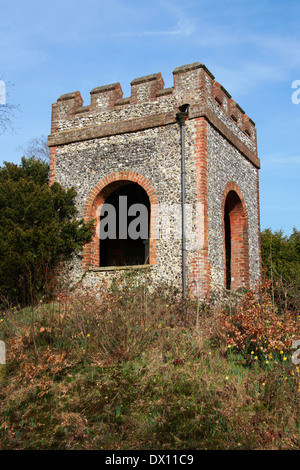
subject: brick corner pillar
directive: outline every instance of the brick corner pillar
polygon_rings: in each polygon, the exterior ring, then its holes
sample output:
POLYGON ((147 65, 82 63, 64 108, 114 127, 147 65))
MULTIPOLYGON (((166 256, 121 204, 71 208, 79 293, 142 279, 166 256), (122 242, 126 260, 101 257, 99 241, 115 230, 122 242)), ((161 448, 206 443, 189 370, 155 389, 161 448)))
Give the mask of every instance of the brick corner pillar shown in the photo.
POLYGON ((55 181, 55 177, 56 159, 56 155, 57 147, 50 147, 49 152, 49 186, 51 186, 55 181))
POLYGON ((196 234, 198 241, 197 247, 193 255, 189 269, 189 277, 188 281, 191 294, 203 298, 208 297, 211 289, 211 270, 208 253, 208 213, 207 190, 207 122, 205 117, 200 117, 195 120, 194 128, 195 134, 194 151, 196 190, 196 201, 200 210, 198 211, 197 230, 196 234))
POLYGON ((261 242, 261 231, 260 212, 260 200, 259 181, 259 170, 258 168, 256 169, 257 175, 257 202, 258 206, 257 210, 258 224, 258 255, 259 273, 259 277, 258 281, 260 285, 263 281, 263 277, 262 272, 263 272, 262 263, 261 242))

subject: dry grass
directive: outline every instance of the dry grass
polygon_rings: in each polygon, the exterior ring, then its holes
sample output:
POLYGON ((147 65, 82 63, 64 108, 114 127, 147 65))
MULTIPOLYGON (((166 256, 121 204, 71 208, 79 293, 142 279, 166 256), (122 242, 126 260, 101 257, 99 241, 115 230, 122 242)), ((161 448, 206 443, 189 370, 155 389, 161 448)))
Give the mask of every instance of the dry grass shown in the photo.
MULTIPOLYGON (((1 409, 0 414, 0 449, 295 449, 299 448, 299 369, 291 360, 288 342, 284 343, 286 361, 277 356, 267 361, 250 361, 242 346, 230 349, 224 331, 224 317, 218 303, 183 305, 175 292, 164 286, 150 293, 143 283, 139 284, 135 277, 117 280, 111 289, 105 290, 97 298, 92 292, 82 291, 61 295, 58 300, 20 311, 14 308, 2 315, 0 326, 0 338, 6 341, 7 349, 6 375, 0 386, 1 409)), ((242 312, 249 323, 249 301, 243 297, 241 301, 223 304, 227 309, 226 321, 233 320, 242 312)), ((266 309, 268 300, 260 296, 255 308, 266 309)), ((232 345, 235 331, 230 329, 232 345)), ((299 328, 298 317, 294 328, 299 328)), ((254 324, 251 331, 257 331, 254 324)))

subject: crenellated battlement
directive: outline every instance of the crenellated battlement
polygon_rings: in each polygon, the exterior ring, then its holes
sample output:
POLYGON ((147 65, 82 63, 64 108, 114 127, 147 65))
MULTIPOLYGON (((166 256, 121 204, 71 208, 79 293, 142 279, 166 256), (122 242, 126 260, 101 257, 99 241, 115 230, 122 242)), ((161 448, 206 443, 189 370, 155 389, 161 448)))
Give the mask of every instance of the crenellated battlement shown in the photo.
MULTIPOLYGON (((129 97, 123 97, 123 93, 120 83, 116 83, 97 87, 90 92, 90 105, 83 106, 83 100, 79 91, 62 95, 52 106, 52 115, 51 134, 48 140, 49 147, 81 140, 86 140, 97 137, 137 131, 142 129, 171 124, 176 122, 176 114, 180 106, 189 103, 189 120, 204 115, 219 129, 226 129, 227 137, 231 134, 242 143, 247 150, 257 158, 256 142, 256 130, 254 122, 247 116, 245 112, 232 98, 226 89, 216 81, 212 73, 201 63, 197 62, 179 67, 173 71, 173 87, 165 88, 161 72, 137 78, 131 82, 131 93, 129 97)), ((258 158, 255 163, 259 166, 258 158)))

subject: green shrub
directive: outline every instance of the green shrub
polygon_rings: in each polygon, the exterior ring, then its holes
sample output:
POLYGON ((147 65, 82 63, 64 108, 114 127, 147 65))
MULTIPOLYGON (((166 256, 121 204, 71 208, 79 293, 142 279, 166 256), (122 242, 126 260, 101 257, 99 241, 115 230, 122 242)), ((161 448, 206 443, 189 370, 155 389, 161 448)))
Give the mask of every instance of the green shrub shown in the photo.
POLYGON ((75 197, 77 192, 72 188, 65 190, 56 182, 49 188, 48 179, 48 165, 44 162, 38 161, 33 158, 23 159, 20 165, 5 162, 0 171, 0 302, 6 301, 11 304, 19 304, 24 305, 34 302, 53 286, 55 279, 55 270, 59 263, 67 259, 77 250, 82 248, 83 244, 90 240, 91 234, 91 224, 86 224, 81 220, 76 219, 75 197))

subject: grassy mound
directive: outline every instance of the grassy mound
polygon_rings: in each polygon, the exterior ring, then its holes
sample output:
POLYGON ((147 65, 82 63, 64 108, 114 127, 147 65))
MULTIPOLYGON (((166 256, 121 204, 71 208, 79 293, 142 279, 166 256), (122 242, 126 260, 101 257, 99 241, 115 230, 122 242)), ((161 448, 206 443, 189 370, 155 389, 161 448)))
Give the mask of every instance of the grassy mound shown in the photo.
POLYGON ((103 291, 97 298, 92 292, 84 291, 59 296, 57 300, 21 310, 14 308, 1 313, 0 338, 6 342, 7 354, 6 372, 0 383, 0 449, 276 449, 296 449, 300 447, 299 428, 299 367, 292 360, 291 339, 300 339, 298 318, 296 314, 286 315, 275 312, 267 294, 255 296, 248 294, 231 302, 182 305, 175 292, 164 287, 151 291, 132 280, 118 280, 111 289, 103 291), (279 335, 278 327, 272 330, 273 314, 284 325, 279 335))

